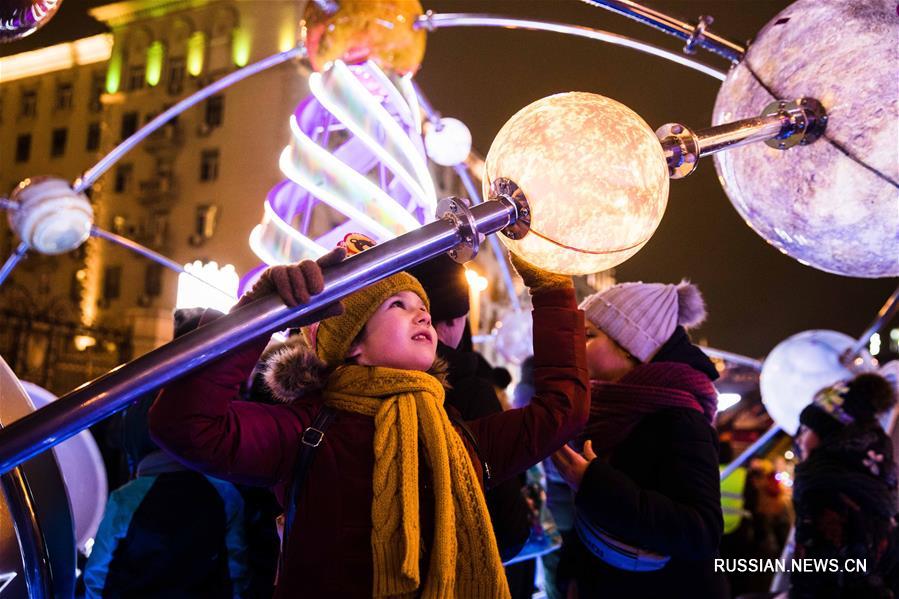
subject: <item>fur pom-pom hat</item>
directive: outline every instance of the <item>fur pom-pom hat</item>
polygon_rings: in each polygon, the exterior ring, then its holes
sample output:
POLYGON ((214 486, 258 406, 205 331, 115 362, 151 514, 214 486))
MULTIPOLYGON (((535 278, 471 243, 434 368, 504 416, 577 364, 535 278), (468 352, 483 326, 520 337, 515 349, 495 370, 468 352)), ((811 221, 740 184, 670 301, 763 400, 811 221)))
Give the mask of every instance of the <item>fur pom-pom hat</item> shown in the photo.
POLYGON ((667 284, 634 282, 622 283, 588 297, 580 305, 587 319, 641 362, 648 362, 672 335, 679 324, 687 329, 698 326, 705 320, 706 312, 704 300, 698 288, 688 281, 684 280, 677 284, 667 284))

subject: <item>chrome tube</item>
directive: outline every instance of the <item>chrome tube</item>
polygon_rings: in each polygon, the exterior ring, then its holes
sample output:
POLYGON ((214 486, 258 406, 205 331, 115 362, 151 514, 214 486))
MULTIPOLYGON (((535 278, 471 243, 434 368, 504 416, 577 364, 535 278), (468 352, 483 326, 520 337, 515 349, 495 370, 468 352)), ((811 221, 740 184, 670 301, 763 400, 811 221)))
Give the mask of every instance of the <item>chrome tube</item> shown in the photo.
MULTIPOLYGON (((356 290, 456 247, 472 232, 452 219, 441 219, 374 247, 326 270, 324 290, 307 304, 290 310, 274 295, 260 299, 142 356, 71 392, 0 430, 0 474, 5 473, 22 462, 48 449, 128 405, 138 398, 218 358, 248 341, 301 322, 313 322, 318 311, 356 290)), ((476 233, 489 234, 504 228, 518 220, 517 208, 511 201, 502 198, 477 205, 470 210, 476 233)))
POLYGON ((237 82, 294 58, 303 56, 306 50, 304 46, 299 46, 266 58, 231 73, 180 101, 157 116, 117 146, 73 183, 73 188, 76 193, 82 193, 87 189, 122 157, 144 139, 175 117, 196 104, 237 82))
POLYGON ((27 242, 23 241, 18 244, 4 264, 0 268, 0 286, 5 281, 17 265, 26 257, 29 246, 27 242))
POLYGON ((899 309, 899 287, 896 288, 880 309, 877 316, 873 322, 841 358, 844 364, 850 363, 857 358, 865 346, 869 344, 871 336, 875 333, 895 315, 899 309))
POLYGON ((637 50, 649 54, 660 57, 695 70, 721 81, 725 81, 726 73, 683 56, 628 37, 597 29, 581 26, 510 17, 471 13, 450 13, 440 14, 428 13, 420 17, 415 26, 431 31, 442 28, 484 26, 552 32, 587 38, 637 50))
POLYGON ((588 4, 606 9, 650 26, 670 35, 680 38, 686 42, 685 51, 691 51, 693 47, 699 47, 719 55, 735 63, 741 61, 745 52, 745 48, 738 44, 708 31, 707 26, 712 22, 711 17, 700 17, 699 23, 695 26, 666 14, 649 8, 628 0, 581 0, 588 4))
POLYGON ((728 149, 760 141, 765 141, 781 135, 790 124, 789 118, 780 114, 746 119, 697 131, 700 157, 710 155, 728 149))
POLYGON ((754 369, 760 372, 762 365, 762 361, 739 354, 706 346, 698 346, 708 357, 721 359, 731 363, 749 367, 754 369))

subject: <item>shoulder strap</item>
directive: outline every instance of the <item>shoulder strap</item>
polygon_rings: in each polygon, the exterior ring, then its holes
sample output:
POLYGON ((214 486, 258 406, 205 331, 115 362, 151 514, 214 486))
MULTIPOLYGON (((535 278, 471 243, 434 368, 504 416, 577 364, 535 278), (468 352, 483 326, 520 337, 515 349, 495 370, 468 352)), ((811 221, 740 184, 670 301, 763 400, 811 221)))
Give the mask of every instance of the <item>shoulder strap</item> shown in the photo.
POLYGON ((336 410, 323 404, 312 424, 303 431, 294 470, 294 475, 286 498, 284 527, 282 537, 282 549, 280 559, 282 572, 284 565, 284 558, 290 533, 296 514, 296 499, 304 483, 315 455, 315 451, 324 440, 325 432, 333 419, 336 410))
POLYGON ((474 449, 475 453, 483 466, 485 482, 485 488, 491 481, 491 471, 488 463, 483 457, 481 453, 474 433, 465 421, 452 415, 448 414, 451 423, 459 428, 467 439, 474 449))

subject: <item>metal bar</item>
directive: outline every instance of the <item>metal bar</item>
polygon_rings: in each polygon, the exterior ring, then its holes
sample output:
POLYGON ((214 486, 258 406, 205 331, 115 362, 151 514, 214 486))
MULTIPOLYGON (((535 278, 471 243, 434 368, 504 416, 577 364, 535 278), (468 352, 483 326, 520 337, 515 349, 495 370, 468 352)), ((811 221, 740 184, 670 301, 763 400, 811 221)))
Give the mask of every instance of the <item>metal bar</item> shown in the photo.
POLYGON ((745 119, 700 130, 696 132, 699 144, 700 157, 710 155, 728 149, 760 141, 771 139, 783 133, 785 128, 790 128, 790 119, 786 116, 778 114, 768 116, 745 119))
MULTIPOLYGON (((509 269, 509 265, 506 260, 499 241, 494 235, 488 238, 493 253, 497 260, 501 275, 512 305, 516 312, 520 311, 521 307, 509 269)), ((473 180, 465 163, 460 163, 452 167, 463 184, 474 206, 483 202, 479 191, 473 180)), ((440 113, 434 108, 417 83, 413 79, 413 85, 417 98, 425 116, 431 124, 438 126, 440 122, 440 113)))
POLYGON ((432 30, 449 27, 466 27, 485 26, 538 31, 546 31, 582 37, 633 49, 656 56, 695 70, 721 81, 725 81, 726 73, 673 52, 624 36, 605 31, 582 26, 492 15, 468 13, 455 13, 435 14, 429 13, 421 16, 416 23, 416 27, 432 30))
POLYGON ((92 226, 90 235, 105 239, 135 252, 163 266, 180 274, 185 274, 203 283, 212 289, 224 295, 229 298, 234 299, 232 295, 208 281, 187 270, 182 266, 176 262, 134 241, 96 226, 92 226))
POLYGON ((842 360, 845 364, 851 362, 859 355, 862 350, 870 341, 871 336, 875 333, 893 317, 899 309, 899 287, 897 287, 880 309, 877 316, 870 326, 865 330, 852 347, 843 355, 842 360))
POLYGON ((741 45, 708 31, 703 25, 703 17, 700 18, 700 25, 695 26, 666 14, 662 13, 628 0, 581 0, 588 4, 606 9, 637 21, 684 40, 688 47, 696 45, 725 58, 734 63, 741 61, 746 50, 741 45))
POLYGON ((269 57, 235 71, 180 101, 157 116, 117 146, 73 183, 74 193, 81 193, 92 186, 94 182, 124 155, 144 139, 176 116, 212 95, 243 79, 304 54, 305 46, 298 46, 291 49, 269 57))
POLYGON ((721 472, 720 479, 723 480, 730 476, 735 470, 752 457, 765 445, 779 433, 783 431, 777 424, 773 424, 768 431, 747 448, 721 472))
MULTIPOLYGON (((22 462, 48 449, 128 405, 136 399, 222 356, 245 342, 298 323, 314 321, 318 311, 362 287, 452 249, 461 242, 464 230, 449 220, 438 220, 358 254, 324 271, 325 289, 307 304, 294 309, 286 308, 276 294, 260 299, 142 356, 71 392, 0 430, 0 475, 22 462)), ((517 210, 511 202, 502 198, 475 206, 471 211, 478 232, 489 235, 517 221, 517 210)))
POLYGON ((15 249, 0 269, 0 285, 2 285, 17 265, 26 257, 29 246, 27 242, 22 241, 15 249))
POLYGON ((704 353, 710 357, 714 358, 718 358, 732 363, 750 367, 760 371, 762 366, 762 361, 738 354, 705 346, 699 346, 704 353))

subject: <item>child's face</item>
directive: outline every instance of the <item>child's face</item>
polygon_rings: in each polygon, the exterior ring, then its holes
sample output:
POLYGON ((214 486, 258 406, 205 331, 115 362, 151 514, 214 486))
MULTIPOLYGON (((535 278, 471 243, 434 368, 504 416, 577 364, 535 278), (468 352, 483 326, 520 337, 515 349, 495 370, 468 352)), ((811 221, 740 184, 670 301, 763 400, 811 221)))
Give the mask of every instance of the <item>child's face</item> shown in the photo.
POLYGON ((427 371, 432 365, 436 357, 437 335, 431 324, 430 315, 420 297, 412 291, 402 291, 384 301, 366 324, 362 339, 351 349, 350 354, 360 365, 389 367, 400 369, 427 371))
POLYGON ((585 329, 586 337, 586 354, 588 370, 591 379, 603 381, 616 381, 633 368, 634 364, 623 349, 602 331, 587 320, 585 329))

